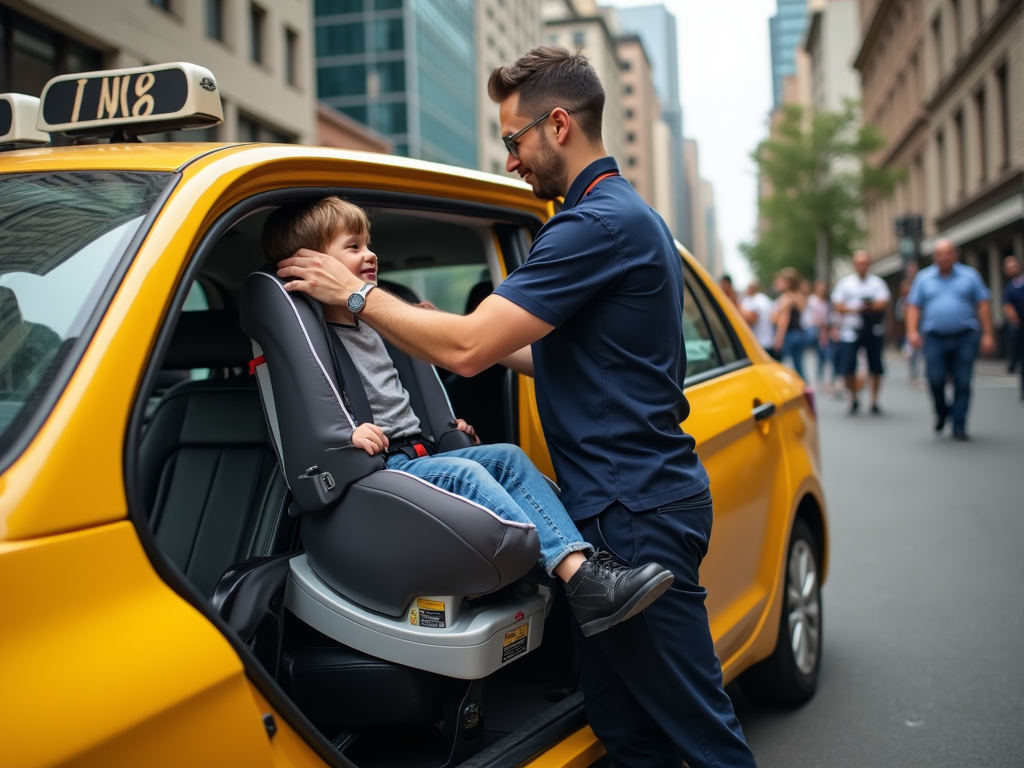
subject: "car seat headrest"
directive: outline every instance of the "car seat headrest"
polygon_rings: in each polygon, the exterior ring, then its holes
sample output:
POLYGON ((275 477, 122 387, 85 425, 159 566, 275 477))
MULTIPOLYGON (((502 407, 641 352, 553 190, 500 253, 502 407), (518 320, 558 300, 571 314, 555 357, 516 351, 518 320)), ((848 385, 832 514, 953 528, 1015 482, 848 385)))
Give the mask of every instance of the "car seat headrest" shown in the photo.
POLYGON ((200 368, 245 367, 253 356, 250 341, 240 327, 238 311, 233 309, 216 309, 203 311, 181 312, 163 365, 163 369, 178 370, 200 368))

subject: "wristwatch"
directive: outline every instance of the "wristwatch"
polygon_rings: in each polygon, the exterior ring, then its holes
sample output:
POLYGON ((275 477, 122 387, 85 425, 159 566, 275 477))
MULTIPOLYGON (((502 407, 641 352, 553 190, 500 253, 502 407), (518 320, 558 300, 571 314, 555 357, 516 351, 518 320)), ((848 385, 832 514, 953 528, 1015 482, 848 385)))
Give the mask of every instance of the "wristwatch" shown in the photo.
POLYGON ((366 283, 357 291, 353 293, 348 297, 347 304, 347 309, 355 315, 362 311, 366 302, 366 295, 376 286, 371 283, 366 283))

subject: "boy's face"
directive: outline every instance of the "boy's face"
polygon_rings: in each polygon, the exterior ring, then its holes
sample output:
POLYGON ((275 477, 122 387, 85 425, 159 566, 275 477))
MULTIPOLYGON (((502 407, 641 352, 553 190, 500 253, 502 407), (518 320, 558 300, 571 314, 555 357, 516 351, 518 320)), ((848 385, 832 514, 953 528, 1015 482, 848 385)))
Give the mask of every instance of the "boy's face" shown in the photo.
POLYGON ((366 282, 376 285, 377 281, 377 257, 368 247, 368 234, 352 234, 343 232, 335 236, 326 249, 326 253, 339 261, 353 274, 366 282))

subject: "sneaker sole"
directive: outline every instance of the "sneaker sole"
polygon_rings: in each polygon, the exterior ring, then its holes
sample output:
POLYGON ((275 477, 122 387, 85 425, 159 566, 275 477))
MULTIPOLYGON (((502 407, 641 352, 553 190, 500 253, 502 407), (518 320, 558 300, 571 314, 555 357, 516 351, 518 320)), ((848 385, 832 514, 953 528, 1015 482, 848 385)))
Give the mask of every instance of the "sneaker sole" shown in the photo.
POLYGON ((649 581, 618 611, 610 616, 594 620, 580 626, 585 637, 592 636, 629 619, 643 611, 669 589, 674 581, 674 577, 671 572, 665 571, 649 581))

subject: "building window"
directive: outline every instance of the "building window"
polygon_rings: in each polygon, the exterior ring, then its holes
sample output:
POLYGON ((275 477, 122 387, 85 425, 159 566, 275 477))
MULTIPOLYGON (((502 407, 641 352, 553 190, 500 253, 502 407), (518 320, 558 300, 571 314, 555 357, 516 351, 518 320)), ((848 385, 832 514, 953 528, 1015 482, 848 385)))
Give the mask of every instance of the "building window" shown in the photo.
POLYGON ((966 190, 966 171, 967 157, 965 128, 963 111, 961 110, 954 115, 954 124, 956 132, 957 167, 956 171, 957 191, 960 196, 963 196, 966 190))
POLYGON ((997 83, 998 109, 998 123, 1001 135, 1000 147, 1001 151, 1001 164, 1004 168, 1010 166, 1010 119, 1009 90, 1007 65, 1003 64, 997 71, 996 75, 997 83))
POLYGON ((168 12, 172 12, 171 4, 171 0, 150 0, 151 4, 163 10, 168 12))
POLYGON ((628 119, 633 119, 635 115, 635 111, 631 108, 625 110, 625 117, 628 121, 628 119))
POLYGON ((627 165, 630 167, 635 167, 637 164, 637 158, 632 156, 631 156, 627 158, 627 165))
POLYGON ((291 29, 285 28, 285 35, 284 64, 285 72, 285 80, 287 84, 294 86, 298 86, 298 34, 291 29))
POLYGON ((365 49, 365 30, 362 22, 322 26, 316 27, 316 55, 320 57, 335 56, 364 53, 365 49))
POLYGON ((936 142, 937 158, 939 170, 939 211, 944 211, 948 197, 948 174, 944 132, 940 131, 936 137, 936 142))
POLYGON ((493 139, 500 140, 500 127, 498 122, 491 120, 489 124, 490 126, 490 131, 493 139))
POLYGON ((253 3, 250 7, 250 17, 249 21, 250 35, 250 57, 252 61, 259 63, 264 63, 265 52, 264 39, 266 20, 266 11, 257 5, 253 3))
POLYGON ((933 20, 932 25, 932 32, 933 40, 936 56, 936 68, 940 78, 944 70, 945 59, 944 54, 942 20, 942 16, 940 11, 933 20))
POLYGON ((624 87, 624 94, 629 95, 633 94, 634 89, 632 84, 626 84, 624 87))
POLYGON ((636 136, 634 132, 627 132, 626 137, 627 144, 628 143, 634 143, 636 140, 636 136))
POLYGON ((954 26, 954 37, 957 54, 961 51, 963 47, 964 27, 962 15, 962 10, 960 0, 951 0, 952 22, 954 26))
POLYGON ((295 139, 282 132, 270 127, 258 120, 239 113, 238 122, 238 140, 244 142, 285 143, 293 143, 295 139))
POLYGON ((206 0, 206 31, 208 36, 217 40, 224 41, 224 12, 223 4, 224 0, 206 0))
POLYGON ((48 80, 60 74, 97 70, 103 68, 103 57, 101 53, 69 39, 45 27, 30 21, 0 6, 0 92, 15 92, 38 96, 48 80))
POLYGON ((624 71, 629 71, 631 68, 631 62, 627 60, 620 62, 620 69, 624 71))
POLYGON ((985 90, 981 89, 975 94, 974 101, 977 118, 978 142, 977 140, 978 154, 977 159, 980 171, 979 178, 983 184, 988 178, 988 137, 986 107, 986 97, 985 90))
POLYGON ((583 31, 578 31, 573 33, 572 38, 574 47, 580 48, 585 47, 585 35, 583 31))

